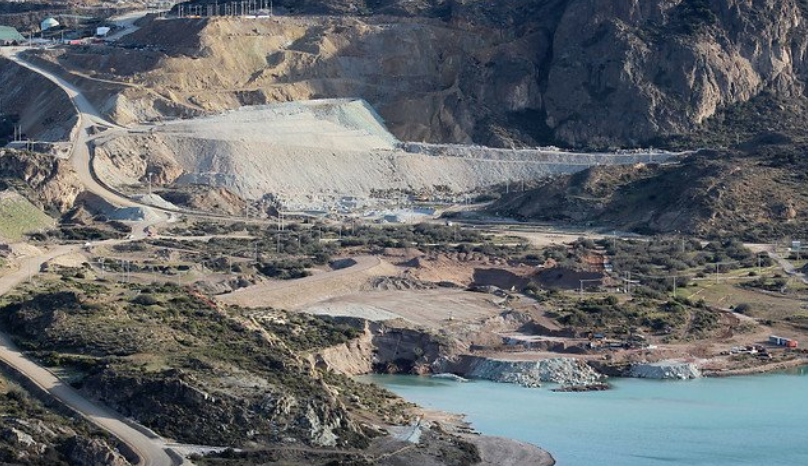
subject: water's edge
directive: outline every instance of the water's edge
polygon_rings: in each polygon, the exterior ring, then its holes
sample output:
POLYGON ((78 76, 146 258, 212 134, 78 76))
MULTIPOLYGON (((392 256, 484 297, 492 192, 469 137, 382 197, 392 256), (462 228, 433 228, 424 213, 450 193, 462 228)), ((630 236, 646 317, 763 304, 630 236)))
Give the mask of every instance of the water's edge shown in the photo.
POLYGON ((808 448, 804 448, 804 432, 808 425, 808 406, 803 402, 808 385, 808 368, 800 367, 785 372, 763 375, 700 379, 676 382, 613 378, 613 389, 605 392, 563 393, 481 381, 462 383, 425 377, 376 375, 359 377, 363 381, 376 383, 427 409, 464 414, 467 421, 481 434, 510 438, 534 444, 550 452, 562 466, 582 466, 596 464, 617 464, 627 466, 646 466, 679 464, 713 466, 780 464, 808 464, 808 448), (586 439, 585 448, 581 447, 581 439, 586 439))

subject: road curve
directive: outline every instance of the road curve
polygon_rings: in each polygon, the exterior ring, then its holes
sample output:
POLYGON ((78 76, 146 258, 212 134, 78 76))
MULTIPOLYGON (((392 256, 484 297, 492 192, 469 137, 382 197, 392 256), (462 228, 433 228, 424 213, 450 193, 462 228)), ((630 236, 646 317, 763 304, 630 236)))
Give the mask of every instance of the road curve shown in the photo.
MULTIPOLYGON (((98 405, 86 399, 68 384, 62 381, 51 372, 24 356, 8 336, 0 331, 0 360, 13 368, 23 376, 95 425, 108 432, 125 444, 139 457, 139 466, 175 466, 181 463, 170 456, 162 439, 150 437, 134 427, 121 416, 113 411, 98 405)), ((24 260, 17 271, 0 277, 0 296, 5 294, 34 274, 38 272, 43 264, 52 259, 79 250, 79 245, 63 245, 43 254, 24 260)))
POLYGON ((122 196, 108 189, 97 181, 92 172, 90 151, 88 145, 88 131, 94 126, 123 129, 121 127, 107 120, 98 112, 84 95, 74 86, 62 78, 45 69, 24 60, 17 55, 13 53, 8 55, 9 59, 19 65, 43 76, 61 88, 68 96, 75 107, 78 117, 78 131, 70 153, 70 159, 76 173, 86 190, 119 207, 149 207, 122 196))

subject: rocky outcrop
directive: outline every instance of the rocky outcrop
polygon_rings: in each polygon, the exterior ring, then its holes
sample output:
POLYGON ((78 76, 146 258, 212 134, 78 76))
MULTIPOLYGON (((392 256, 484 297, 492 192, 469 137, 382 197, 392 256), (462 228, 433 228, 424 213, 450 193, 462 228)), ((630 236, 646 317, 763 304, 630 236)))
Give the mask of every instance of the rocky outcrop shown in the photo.
POLYGON ((155 374, 138 374, 106 369, 88 377, 84 386, 85 393, 101 400, 123 414, 131 417, 162 434, 186 443, 236 447, 248 442, 280 442, 290 437, 317 446, 345 446, 351 442, 361 442, 365 438, 346 410, 325 385, 300 377, 297 383, 317 393, 257 389, 233 391, 210 391, 196 378, 181 371, 171 371, 155 374))
POLYGON ((84 187, 78 178, 67 160, 57 159, 45 154, 4 149, 0 153, 0 182, 4 178, 8 180, 21 180, 30 189, 22 191, 29 199, 45 209, 64 213, 72 208, 79 194, 84 191, 84 187))
POLYGON ((127 466, 131 464, 113 448, 114 439, 104 436, 80 418, 74 417, 74 413, 50 399, 44 392, 38 394, 16 387, 8 393, 4 380, 0 378, 0 464, 27 465, 57 465, 68 464, 78 466, 127 466), (30 395, 42 396, 41 401, 30 395))
POLYGON ((418 374, 431 372, 431 367, 435 361, 452 356, 460 351, 456 343, 421 330, 394 326, 388 323, 371 322, 357 319, 337 319, 351 322, 364 331, 359 337, 344 344, 324 349, 308 357, 310 363, 316 367, 350 375, 368 374, 372 372, 418 374))
POLYGON ((118 453, 113 450, 103 441, 96 439, 89 439, 81 437, 73 437, 65 442, 62 448, 71 465, 80 466, 129 466, 130 464, 118 453))
POLYGON ((436 371, 460 373, 463 377, 482 379, 505 383, 512 383, 528 387, 540 387, 542 383, 554 383, 569 386, 577 386, 594 385, 601 380, 602 376, 582 361, 572 358, 554 358, 535 361, 501 360, 469 356, 465 356, 456 361, 443 360, 434 365, 436 371))
POLYGON ((688 362, 676 361, 663 361, 652 363, 637 363, 632 366, 629 372, 629 377, 653 379, 675 379, 682 380, 693 379, 701 377, 701 373, 697 365, 688 362))
POLYGON ((374 352, 376 348, 373 343, 373 335, 367 328, 364 333, 357 338, 346 343, 336 346, 324 349, 308 357, 313 366, 323 369, 349 375, 359 375, 371 373, 373 370, 374 352))
POLYGON ((545 98, 547 121, 557 138, 573 145, 639 143, 662 134, 681 133, 692 129, 714 114, 721 107, 748 100, 766 90, 785 97, 802 94, 805 76, 804 50, 808 44, 804 17, 796 0, 575 0, 569 1, 553 38, 553 62, 547 77, 545 98))

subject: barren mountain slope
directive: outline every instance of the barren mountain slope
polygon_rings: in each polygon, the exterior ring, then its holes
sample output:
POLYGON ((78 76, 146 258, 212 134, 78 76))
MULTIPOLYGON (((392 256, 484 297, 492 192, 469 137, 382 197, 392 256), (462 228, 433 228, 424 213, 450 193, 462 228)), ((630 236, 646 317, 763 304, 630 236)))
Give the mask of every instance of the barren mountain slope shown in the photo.
POLYGON ((25 138, 29 138, 36 141, 46 141, 51 142, 68 140, 77 122, 75 111, 67 96, 54 84, 34 72, 16 65, 5 58, 0 58, 0 113, 12 116, 17 119, 25 138))
POLYGON ((1 149, 0 154, 0 190, 10 185, 39 207, 56 214, 65 212, 72 208, 77 198, 84 188, 67 160, 57 159, 45 154, 7 149, 1 149))
POLYGON ((720 108, 767 92, 784 99, 803 92, 805 76, 804 51, 808 45, 803 7, 799 0, 522 0, 504 3, 479 0, 446 2, 345 2, 317 1, 301 3, 292 13, 329 13, 333 16, 285 16, 272 19, 189 19, 152 21, 124 40, 127 51, 97 47, 57 52, 49 58, 66 67, 105 78, 143 84, 150 90, 123 88, 110 111, 125 120, 159 117, 162 113, 177 114, 168 102, 183 102, 188 109, 212 111, 275 101, 333 97, 365 98, 377 109, 400 139, 502 145, 556 141, 573 146, 635 145, 657 137, 696 129, 720 108), (363 12, 363 17, 343 16, 345 12, 363 12))

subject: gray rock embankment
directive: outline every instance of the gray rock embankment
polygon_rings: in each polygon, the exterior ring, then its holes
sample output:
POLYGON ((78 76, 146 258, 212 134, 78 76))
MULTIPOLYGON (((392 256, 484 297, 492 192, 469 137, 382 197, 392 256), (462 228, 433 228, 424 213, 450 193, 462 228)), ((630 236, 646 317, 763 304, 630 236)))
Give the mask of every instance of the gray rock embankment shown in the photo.
POLYGON ((480 466, 552 466, 556 464, 555 460, 549 452, 530 444, 506 438, 471 435, 464 435, 463 439, 473 443, 478 449, 481 459, 480 466))
POLYGON ((688 362, 676 361, 662 361, 653 363, 638 363, 633 365, 629 372, 629 377, 652 379, 662 379, 685 380, 699 378, 701 377, 701 372, 696 364, 688 362))
POLYGON ((464 377, 490 380, 495 382, 512 383, 528 387, 538 387, 543 383, 555 383, 570 386, 580 386, 596 384, 602 380, 603 376, 590 367, 584 362, 571 358, 555 358, 536 361, 523 361, 501 360, 471 357, 461 365, 466 366, 462 373, 464 377))

